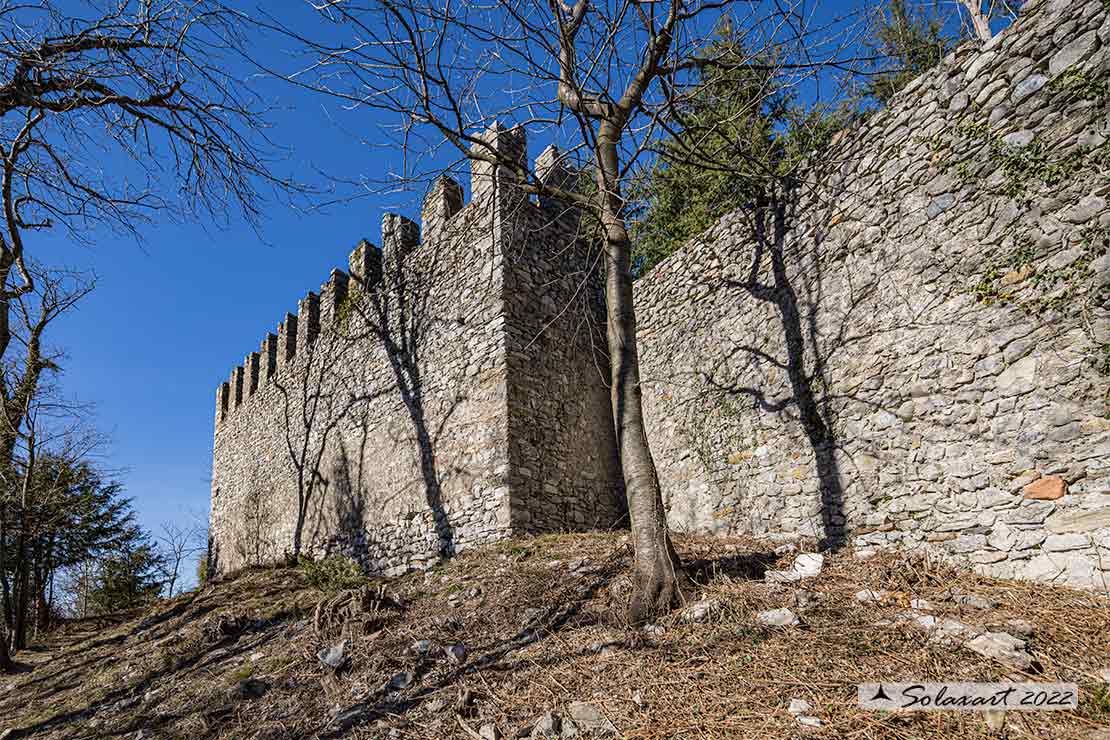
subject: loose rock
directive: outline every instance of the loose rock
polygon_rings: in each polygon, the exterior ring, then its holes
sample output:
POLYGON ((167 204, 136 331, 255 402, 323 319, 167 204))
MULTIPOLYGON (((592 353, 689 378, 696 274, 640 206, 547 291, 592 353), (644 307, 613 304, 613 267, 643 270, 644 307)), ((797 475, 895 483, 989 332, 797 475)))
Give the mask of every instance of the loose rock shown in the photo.
POLYGON ((855 594, 855 601, 862 603, 871 603, 883 601, 890 597, 890 592, 885 590, 872 590, 869 589, 860 591, 855 594))
POLYGON ((466 646, 460 643, 456 643, 446 648, 445 652, 448 659, 455 664, 460 665, 465 662, 467 654, 466 646))
POLYGON ((797 625, 800 621, 794 612, 786 608, 780 608, 760 612, 756 615, 759 622, 767 626, 784 626, 797 625))
POLYGON ((712 613, 720 609, 721 605, 720 601, 716 599, 709 599, 696 602, 683 610, 681 617, 684 622, 693 623, 701 623, 706 621, 712 613))
POLYGON ((561 728, 561 720, 559 716, 548 711, 536 721, 531 730, 529 737, 534 738, 551 738, 559 736, 561 728))
POLYGON ((338 669, 343 666, 347 659, 346 652, 349 645, 349 640, 344 640, 333 646, 322 649, 317 653, 318 660, 324 665, 333 669, 338 669))
POLYGON ((1026 642, 1003 632, 987 632, 965 643, 965 647, 983 656, 997 660, 1019 670, 1028 670, 1033 664, 1032 656, 1026 651, 1026 642))
POLYGON ((1037 629, 1035 624, 1026 620, 1016 619, 1006 621, 1002 630, 1021 638, 1028 638, 1033 636, 1037 629))
POLYGON ((799 698, 792 698, 788 708, 788 712, 793 715, 800 715, 804 714, 812 709, 812 705, 808 702, 799 698))
POLYGON ((602 733, 616 733, 616 728, 597 706, 583 702, 572 702, 568 708, 568 714, 573 723, 584 730, 602 733))
POLYGON ((777 582, 795 582, 804 578, 815 577, 822 571, 824 556, 819 554, 804 553, 797 556, 791 569, 786 571, 767 571, 764 578, 768 581, 777 582))
POLYGON ((406 671, 398 673, 391 677, 386 686, 387 690, 402 690, 411 686, 415 679, 413 673, 406 671))
POLYGON ((341 730, 346 730, 360 723, 368 714, 365 705, 360 704, 336 713, 332 719, 341 730))

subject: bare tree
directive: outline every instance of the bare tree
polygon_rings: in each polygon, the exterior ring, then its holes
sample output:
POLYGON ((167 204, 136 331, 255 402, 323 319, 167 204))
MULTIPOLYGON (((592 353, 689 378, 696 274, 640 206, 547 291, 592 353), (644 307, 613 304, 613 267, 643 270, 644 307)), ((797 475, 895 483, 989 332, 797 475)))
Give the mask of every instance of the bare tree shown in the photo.
POLYGON ((39 624, 44 624, 46 572, 32 567, 37 532, 49 527, 48 504, 67 484, 67 465, 40 465, 45 450, 52 460, 77 460, 97 442, 94 436, 76 432, 81 425, 79 408, 61 399, 46 373, 57 371, 61 354, 47 349, 43 339, 48 326, 90 292, 94 283, 87 276, 67 271, 48 271, 27 262, 24 268, 32 280, 33 291, 17 294, 8 309, 19 320, 13 330, 9 323, 9 341, 17 342, 19 352, 10 352, 4 367, 0 369, 0 401, 3 413, 0 423, 0 595, 3 601, 5 622, 11 627, 11 646, 18 651, 26 642, 32 590, 38 599, 39 624), (5 563, 9 526, 15 528, 14 564, 5 563), (9 566, 14 574, 14 584, 7 581, 9 566))
POLYGON ((164 581, 165 596, 172 598, 175 594, 175 589, 182 574, 182 567, 207 547, 205 530, 197 524, 187 522, 183 524, 173 521, 163 522, 158 533, 153 536, 161 556, 161 571, 164 581))
POLYGON ((245 42, 235 15, 209 0, 95 0, 80 6, 46 0, 34 3, 0 0, 0 130, 4 144, 0 156, 0 201, 4 218, 0 239, 0 359, 5 358, 11 339, 8 308, 13 300, 34 290, 34 276, 28 265, 36 233, 60 227, 71 240, 88 240, 97 225, 138 237, 140 224, 159 213, 186 216, 213 215, 221 218, 238 209, 252 224, 257 220, 263 188, 294 188, 271 173, 273 149, 264 135, 263 107, 253 93, 229 71, 245 42))
POLYGON ((40 384, 46 371, 56 372, 61 355, 46 348, 44 344, 46 329, 60 316, 71 309, 95 288, 95 277, 67 270, 46 270, 33 265, 24 268, 32 281, 32 291, 14 296, 8 310, 18 321, 14 331, 9 322, 6 328, 9 344, 14 340, 18 346, 17 352, 9 353, 7 367, 0 375, 0 403, 3 407, 0 422, 0 479, 10 488, 14 487, 13 472, 6 467, 12 461, 16 446, 32 404, 43 399, 40 384))
POLYGON ((352 109, 375 114, 385 135, 404 153, 401 167, 376 184, 379 191, 428 180, 442 169, 442 146, 463 161, 486 163, 520 191, 582 212, 604 254, 611 407, 635 551, 634 592, 629 611, 637 621, 680 602, 686 580, 669 535, 662 493, 644 425, 632 290, 633 271, 627 184, 653 155, 652 145, 666 129, 668 113, 682 98, 695 70, 717 63, 707 43, 722 22, 738 29, 752 56, 744 62, 792 70, 795 82, 836 65, 846 65, 859 50, 837 39, 827 25, 811 30, 809 12, 799 3, 763 3, 740 0, 618 0, 608 3, 586 0, 512 0, 491 5, 467 1, 445 5, 427 0, 339 2, 316 6, 327 30, 314 39, 309 24, 291 25, 271 17, 265 25, 297 41, 306 59, 296 74, 269 70, 300 86, 330 95, 352 109), (589 180, 587 187, 535 168, 482 135, 495 121, 548 135, 566 150, 563 160, 581 163, 589 180))
MULTIPOLYGON (((723 0, 626 0, 602 4, 588 0, 514 0, 493 5, 466 1, 446 4, 423 0, 353 2, 338 0, 315 6, 328 29, 317 37, 305 27, 270 18, 265 25, 297 41, 308 59, 297 73, 273 72, 298 85, 333 96, 353 109, 370 111, 391 122, 384 130, 404 152, 401 172, 390 172, 382 186, 395 187, 433 175, 441 143, 466 159, 489 163, 521 190, 582 210, 597 224, 605 262, 612 411, 635 550, 635 588, 630 610, 636 620, 681 601, 685 578, 669 536, 660 485, 644 427, 632 292, 633 270, 624 186, 659 130, 661 120, 694 66, 712 63, 698 54, 726 11, 735 13, 730 22, 746 27, 751 44, 772 52, 783 38, 799 40, 807 13, 799 6, 723 0), (536 170, 480 135, 495 121, 544 130, 569 146, 568 156, 586 162, 593 186, 579 190, 536 170)), ((843 50, 826 44, 817 63, 813 50, 793 62, 797 69, 818 69, 843 50)))
POLYGON ((992 19, 1007 19, 1012 22, 1017 16, 1017 9, 1022 3, 1009 0, 959 0, 959 4, 967 14, 967 24, 970 28, 964 28, 975 38, 982 43, 989 41, 994 35, 990 25, 992 19))
POLYGON ((11 657, 8 645, 10 639, 7 633, 6 625, 0 619, 0 672, 7 672, 14 669, 14 663, 11 657))
POLYGON ((981 0, 959 0, 968 14, 968 18, 972 29, 976 38, 982 42, 989 41, 992 37, 989 20, 989 11, 983 11, 981 0))

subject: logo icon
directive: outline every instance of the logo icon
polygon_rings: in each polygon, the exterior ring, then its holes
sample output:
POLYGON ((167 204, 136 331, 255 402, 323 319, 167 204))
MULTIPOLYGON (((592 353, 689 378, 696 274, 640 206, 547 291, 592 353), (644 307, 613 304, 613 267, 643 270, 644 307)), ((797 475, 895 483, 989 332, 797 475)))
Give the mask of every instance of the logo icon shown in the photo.
POLYGON ((890 697, 885 692, 882 684, 879 684, 877 690, 875 694, 871 699, 873 701, 883 700, 884 701, 891 701, 890 697))

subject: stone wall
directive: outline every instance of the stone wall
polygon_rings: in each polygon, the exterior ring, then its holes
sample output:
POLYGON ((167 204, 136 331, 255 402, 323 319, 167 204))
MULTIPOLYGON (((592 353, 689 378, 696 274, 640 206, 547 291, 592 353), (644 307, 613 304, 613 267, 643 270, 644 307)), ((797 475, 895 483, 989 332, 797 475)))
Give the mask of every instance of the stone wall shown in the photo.
MULTIPOLYGON (((623 493, 613 482, 620 480, 616 441, 611 419, 600 254, 575 238, 580 224, 576 213, 556 203, 544 202, 540 208, 527 208, 526 217, 515 221, 520 233, 519 246, 504 277, 513 288, 505 292, 510 312, 519 319, 506 331, 509 407, 528 411, 510 417, 509 442, 516 486, 537 492, 514 510, 514 530, 533 533, 609 527, 618 521, 612 512, 624 510, 623 493), (558 284, 550 281, 550 275, 568 276, 558 284), (529 234, 547 234, 548 238, 534 239, 529 234)), ((537 175, 546 178, 568 177, 552 147, 537 158, 537 175)))
MULTIPOLYGON (((464 206, 461 187, 446 177, 434 183, 424 202, 420 226, 392 213, 383 217, 381 250, 364 242, 351 254, 348 273, 336 271, 318 293, 309 293, 300 304, 218 390, 211 509, 213 573, 273 560, 294 551, 299 536, 304 554, 339 552, 354 556, 370 571, 395 572, 427 564, 445 554, 526 531, 547 531, 611 525, 622 516, 615 490, 611 425, 598 422, 597 401, 608 396, 602 376, 589 371, 597 350, 589 328, 601 322, 585 251, 555 204, 529 202, 520 195, 507 172, 477 161, 472 168, 471 202, 464 206), (575 294, 592 298, 572 303, 575 294)), ((485 139, 503 151, 525 157, 524 132, 494 126, 485 139)))
POLYGON ((672 527, 691 531, 798 534, 863 546, 919 547, 972 565, 982 573, 1105 588, 1110 578, 1110 199, 1107 93, 1110 76, 1110 18, 1104 1, 1029 2, 1015 23, 981 49, 963 48, 901 92, 893 103, 838 139, 819 176, 763 208, 736 211, 639 281, 635 291, 650 437, 667 499, 672 527))
MULTIPOLYGON (((648 431, 675 530, 809 536, 837 545, 923 548, 990 574, 1105 588, 1110 575, 1110 152, 1106 103, 1110 87, 1110 20, 1104 2, 1029 2, 1017 22, 982 48, 963 47, 856 128, 845 132, 798 185, 761 206, 737 210, 635 284, 648 431)), ((218 390, 211 523, 214 573, 292 552, 298 533, 306 553, 345 552, 373 571, 400 571, 470 546, 519 534, 614 526, 624 517, 609 404, 598 257, 578 238, 578 214, 521 196, 508 173, 479 161, 472 166, 472 201, 464 206, 461 187, 444 177, 429 190, 419 226, 393 214, 383 218, 381 251, 364 242, 317 293, 309 293, 218 390)), ((523 159, 524 133, 493 127, 486 141, 523 159)), ((548 149, 534 167, 543 179, 571 176, 548 149)))

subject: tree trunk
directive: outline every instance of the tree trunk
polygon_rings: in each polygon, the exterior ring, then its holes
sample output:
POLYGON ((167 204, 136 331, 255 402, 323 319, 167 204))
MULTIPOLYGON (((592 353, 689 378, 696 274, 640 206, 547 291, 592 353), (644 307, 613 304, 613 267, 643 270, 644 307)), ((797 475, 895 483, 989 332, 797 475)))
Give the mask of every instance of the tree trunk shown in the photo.
POLYGON ((982 11, 980 0, 960 0, 969 14, 972 26, 975 33, 979 40, 984 43, 990 40, 993 35, 990 28, 989 19, 986 14, 982 11))
POLYGON ((608 124, 602 124, 599 133, 598 159, 599 163, 598 179, 600 211, 605 240, 606 272, 607 339, 610 358, 612 412, 628 506, 635 557, 633 593, 629 611, 633 623, 641 622, 669 609, 683 598, 682 587, 687 581, 669 535, 660 485, 646 435, 643 415, 632 286, 631 243, 624 220, 619 187, 616 135, 608 124))
POLYGON ((11 672, 15 667, 10 655, 8 643, 9 639, 7 631, 4 625, 0 622, 0 672, 11 672))
POLYGON ((13 630, 11 646, 14 652, 26 647, 27 620, 29 604, 28 594, 30 581, 29 564, 29 556, 27 544, 27 531, 28 523, 26 513, 26 499, 20 515, 20 532, 17 540, 14 587, 15 594, 13 630))
POLYGON ((54 550, 54 535, 52 531, 37 560, 39 564, 36 570, 36 636, 48 630, 52 624, 51 602, 53 598, 48 598, 48 588, 52 589, 54 566, 53 558, 54 550))
POLYGON ((8 513, 6 507, 0 506, 0 613, 0 619, 5 627, 10 627, 13 621, 13 608, 11 587, 8 578, 8 566, 4 554, 8 552, 7 527, 7 519, 8 513))

